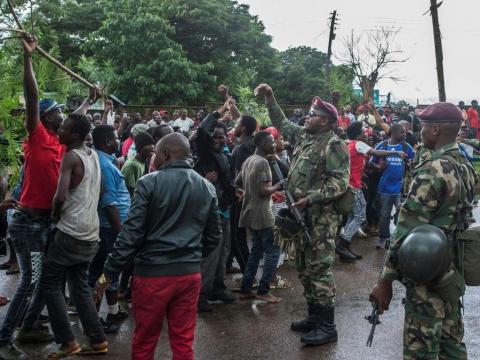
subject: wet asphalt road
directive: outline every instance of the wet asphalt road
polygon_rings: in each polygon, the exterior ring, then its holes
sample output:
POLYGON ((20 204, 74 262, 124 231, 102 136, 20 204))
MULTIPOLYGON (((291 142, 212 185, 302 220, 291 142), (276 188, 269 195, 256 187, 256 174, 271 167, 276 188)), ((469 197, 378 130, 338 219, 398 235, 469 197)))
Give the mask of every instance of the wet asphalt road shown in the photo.
MULTIPOLYGON (((274 290, 275 295, 282 297, 283 301, 277 305, 265 304, 256 305, 251 301, 238 301, 231 305, 214 304, 214 312, 207 314, 200 314, 198 318, 195 345, 195 358, 204 360, 285 359, 299 360, 316 359, 360 360, 383 359, 401 359, 403 322, 404 310, 401 302, 404 295, 403 287, 397 283, 394 289, 394 297, 389 311, 381 318, 382 324, 377 327, 372 348, 366 348, 366 341, 371 327, 363 317, 371 312, 371 306, 367 300, 369 292, 376 281, 385 251, 374 249, 374 239, 355 239, 353 246, 364 255, 364 259, 354 264, 344 264, 337 261, 334 268, 334 273, 337 289, 336 320, 339 339, 337 343, 316 347, 303 347, 299 341, 300 335, 289 330, 290 321, 305 316, 306 307, 301 288, 294 269, 288 265, 284 265, 278 273, 292 282, 292 288, 279 290, 274 290)), ((469 359, 480 359, 480 288, 468 288, 465 297, 465 340, 469 354, 469 359)), ((110 352, 101 359, 130 359, 130 346, 133 329, 133 320, 131 316, 122 326, 121 330, 117 335, 109 336, 110 352)), ((45 359, 48 352, 53 349, 54 343, 44 345, 19 345, 20 348, 28 353, 31 359, 45 359)), ((168 341, 166 326, 157 347, 155 359, 171 359, 168 341)), ((0 294, 12 296, 17 276, 8 277, 2 274, 0 278, 0 294)), ((78 318, 73 316, 74 328, 79 340, 85 341, 78 323, 78 318)), ((5 316, 5 307, 0 310, 0 321, 5 316)), ((480 210, 476 208, 476 219, 480 218, 480 210)))

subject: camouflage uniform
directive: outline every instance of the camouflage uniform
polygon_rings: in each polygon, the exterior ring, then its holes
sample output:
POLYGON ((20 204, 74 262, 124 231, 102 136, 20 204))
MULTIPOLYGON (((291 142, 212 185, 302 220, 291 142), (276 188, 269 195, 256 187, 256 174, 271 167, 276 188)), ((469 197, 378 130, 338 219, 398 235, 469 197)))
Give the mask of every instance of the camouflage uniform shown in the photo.
POLYGON ((349 154, 345 143, 331 131, 311 135, 305 132, 304 128, 289 121, 276 102, 268 107, 269 115, 273 124, 291 144, 295 144, 295 147, 290 168, 287 187, 292 194, 296 201, 304 197, 309 197, 310 206, 306 213, 306 221, 309 227, 311 242, 307 243, 301 240, 295 242, 295 255, 297 270, 304 289, 304 295, 308 303, 326 306, 333 306, 335 299, 335 287, 331 268, 335 259, 335 238, 340 219, 339 215, 333 206, 333 200, 342 195, 348 189, 349 173, 349 154))
POLYGON ((462 142, 475 148, 480 148, 480 140, 476 139, 464 139, 462 142))
MULTIPOLYGON (((466 346, 462 341, 463 337, 463 321, 459 302, 453 305, 444 301, 435 290, 422 284, 414 283, 402 277, 396 270, 392 262, 404 238, 416 227, 423 224, 432 224, 444 231, 452 242, 451 250, 455 268, 459 267, 455 235, 458 225, 458 219, 452 214, 464 214, 470 210, 464 198, 471 198, 476 178, 473 168, 459 151, 458 146, 453 143, 441 148, 425 157, 414 169, 414 177, 406 200, 401 208, 398 223, 393 235, 392 244, 389 250, 387 263, 382 275, 382 279, 389 280, 400 280, 406 287, 405 323, 404 328, 404 359, 467 359, 466 346), (462 175, 457 175, 458 170, 462 175), (452 162, 458 165, 452 166, 452 162)), ((464 284, 458 284, 459 287, 464 289, 464 284)))
POLYGON ((421 163, 431 158, 433 151, 425 148, 423 144, 420 144, 416 150, 414 159, 412 161, 409 165, 408 171, 406 171, 403 186, 403 194, 407 194, 410 187, 411 182, 415 175, 415 168, 421 163))

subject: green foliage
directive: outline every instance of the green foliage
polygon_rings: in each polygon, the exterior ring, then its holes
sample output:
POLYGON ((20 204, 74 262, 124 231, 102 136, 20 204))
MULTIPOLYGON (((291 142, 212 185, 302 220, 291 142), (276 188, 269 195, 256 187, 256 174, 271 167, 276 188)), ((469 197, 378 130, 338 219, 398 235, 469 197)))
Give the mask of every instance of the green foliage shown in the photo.
POLYGON ((268 115, 268 111, 265 105, 261 105, 253 95, 252 89, 248 87, 237 87, 236 92, 238 95, 238 100, 237 104, 239 109, 242 114, 246 115, 250 115, 256 118, 258 122, 263 126, 270 126, 271 123, 268 115))
POLYGON ((152 0, 140 1, 120 0, 105 3, 106 18, 98 30, 91 35, 93 39, 84 46, 86 49, 95 50, 95 59, 103 59, 102 63, 109 60, 116 76, 112 78, 112 87, 117 95, 132 103, 154 104, 163 103, 186 103, 198 101, 201 97, 205 86, 213 87, 215 83, 214 78, 207 73, 212 68, 211 64, 196 64, 189 60, 181 46, 170 39, 168 35, 173 33, 174 29, 166 18, 161 16, 163 3, 152 0))
MULTIPOLYGON (((307 104, 315 94, 328 99, 331 91, 326 86, 324 73, 326 56, 323 52, 307 47, 296 47, 280 52, 271 47, 271 37, 265 33, 265 27, 258 17, 250 14, 249 6, 234 0, 38 0, 31 19, 27 0, 14 1, 20 8, 28 28, 33 20, 35 33, 44 49, 52 49, 58 58, 90 81, 107 87, 107 92, 113 93, 131 104, 198 105, 217 100, 216 85, 224 83, 233 89, 248 87, 252 88, 262 82, 269 83, 275 89, 278 101, 283 104, 307 104)), ((341 90, 343 104, 352 101, 351 72, 345 67, 332 66, 331 88, 341 90)), ((83 85, 59 84, 60 89, 66 89, 72 95, 78 95, 84 91, 83 85)), ((44 91, 56 85, 42 82, 44 91)))
POLYGON ((352 84, 354 79, 354 75, 350 67, 342 65, 332 67, 331 76, 331 89, 340 91, 341 95, 340 102, 340 106, 351 105, 360 99, 353 94, 353 89, 352 84))
POLYGON ((250 85, 255 81, 258 73, 272 55, 273 50, 270 45, 272 38, 264 33, 264 26, 258 18, 250 14, 248 5, 239 4, 235 1, 227 0, 199 0, 195 1, 183 0, 176 0, 172 6, 172 1, 164 0, 159 2, 165 4, 165 16, 174 27, 174 32, 168 35, 185 50, 192 61, 202 64, 211 63, 213 67, 210 73, 216 77, 218 83, 226 83, 233 88, 250 85))
POLYGON ((3 132, 0 137, 0 163, 2 176, 10 173, 9 183, 10 187, 14 185, 18 177, 21 165, 21 161, 22 149, 21 144, 25 136, 25 130, 21 116, 13 115, 13 111, 18 107, 18 100, 12 97, 0 98, 0 113, 1 125, 3 132))
POLYGON ((278 54, 281 62, 281 70, 280 75, 276 75, 272 83, 277 97, 278 101, 285 104, 303 104, 307 103, 315 96, 319 96, 325 99, 330 99, 330 90, 337 90, 342 93, 341 104, 346 104, 351 102, 353 98, 352 90, 353 74, 349 68, 343 65, 339 66, 332 66, 331 71, 331 85, 330 89, 325 82, 325 67, 327 59, 326 54, 309 47, 303 46, 299 47, 293 47, 278 54))
MULTIPOLYGON (((8 40, 4 46, 0 48, 0 93, 0 127, 1 131, 0 142, 0 174, 10 174, 9 185, 13 185, 17 179, 21 165, 22 143, 26 135, 24 124, 23 106, 21 102, 23 73, 23 65, 22 54, 17 40, 8 40)), ((70 79, 56 67, 45 59, 34 55, 34 64, 40 96, 47 96, 61 102, 65 102, 67 95, 70 91, 72 83, 70 79)), ((53 47, 49 52, 51 56, 58 56, 58 48, 53 47)))

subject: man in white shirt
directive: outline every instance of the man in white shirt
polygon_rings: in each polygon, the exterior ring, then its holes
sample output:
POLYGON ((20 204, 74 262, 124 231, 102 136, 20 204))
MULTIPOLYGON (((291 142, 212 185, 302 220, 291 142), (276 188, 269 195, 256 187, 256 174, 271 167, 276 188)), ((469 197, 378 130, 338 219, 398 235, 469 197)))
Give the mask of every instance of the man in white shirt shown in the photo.
POLYGON ((189 132, 191 127, 194 125, 194 121, 186 115, 188 115, 188 114, 186 109, 181 109, 180 112, 180 117, 175 120, 171 125, 172 125, 172 127, 178 126, 182 132, 183 133, 187 133, 189 132))
POLYGON ((365 129, 366 127, 373 128, 376 124, 375 118, 369 111, 369 107, 365 105, 363 109, 363 113, 358 116, 357 121, 363 122, 365 129))
POLYGON ((160 112, 156 111, 155 110, 152 114, 152 118, 151 120, 147 122, 147 124, 149 128, 156 127, 160 125, 161 125, 162 119, 160 112))

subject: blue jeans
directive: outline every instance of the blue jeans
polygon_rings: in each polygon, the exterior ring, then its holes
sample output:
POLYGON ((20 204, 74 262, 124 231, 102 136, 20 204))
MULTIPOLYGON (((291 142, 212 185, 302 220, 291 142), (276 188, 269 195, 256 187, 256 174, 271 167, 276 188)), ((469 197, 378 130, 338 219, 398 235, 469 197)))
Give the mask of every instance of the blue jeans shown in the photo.
POLYGON ((390 227, 392 210, 395 206, 397 209, 400 204, 401 198, 401 194, 391 195, 383 194, 379 194, 380 217, 379 222, 379 233, 381 241, 387 241, 390 237, 390 227))
POLYGON ((17 287, 16 291, 10 304, 0 331, 0 347, 10 343, 15 329, 20 325, 28 308, 24 323, 24 328, 29 329, 33 328, 45 304, 43 296, 38 285, 40 279, 44 255, 47 242, 52 233, 51 228, 51 222, 49 218, 34 218, 20 211, 15 211, 9 226, 9 231, 16 253, 17 259, 21 273, 21 277, 17 287))
POLYGON ((249 229, 252 236, 252 246, 248 261, 246 270, 244 274, 240 291, 243 293, 247 293, 251 291, 253 285, 260 261, 264 256, 264 264, 262 276, 260 280, 257 293, 260 295, 266 295, 270 290, 270 282, 275 273, 280 255, 280 248, 274 244, 274 237, 273 228, 266 228, 258 230, 249 229))
POLYGON ((354 236, 366 219, 366 203, 362 189, 352 189, 354 196, 353 208, 351 213, 349 215, 347 222, 345 226, 343 235, 343 239, 350 242, 354 236))

